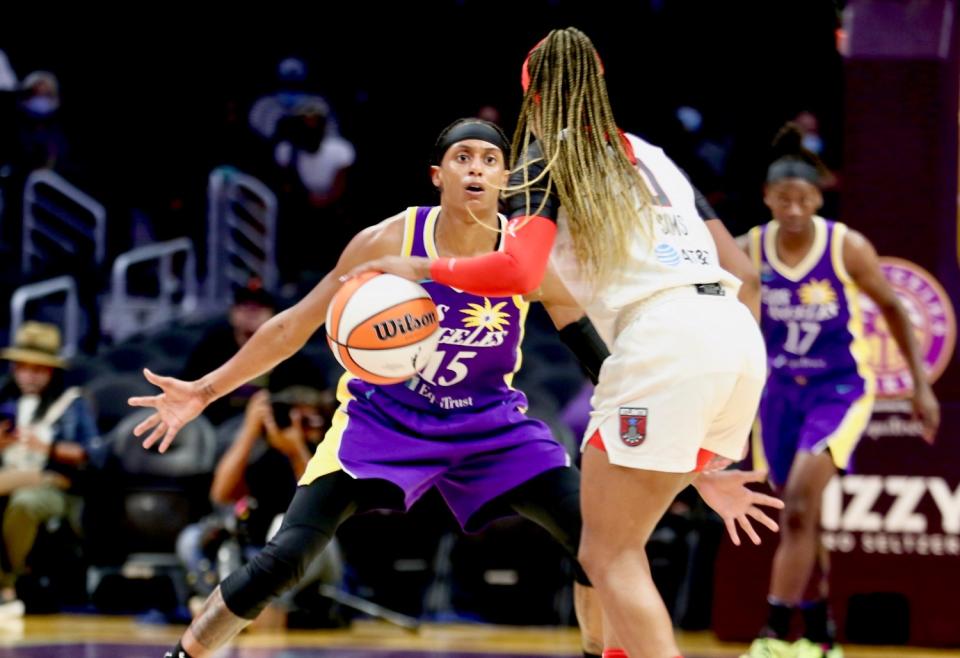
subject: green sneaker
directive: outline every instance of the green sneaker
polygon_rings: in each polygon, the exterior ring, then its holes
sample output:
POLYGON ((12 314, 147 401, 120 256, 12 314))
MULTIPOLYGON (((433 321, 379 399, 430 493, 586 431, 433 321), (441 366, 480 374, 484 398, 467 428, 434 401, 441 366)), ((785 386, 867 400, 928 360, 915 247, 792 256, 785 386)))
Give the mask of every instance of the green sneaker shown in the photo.
POLYGON ((838 644, 835 643, 827 649, 824 653, 824 658, 844 658, 844 653, 842 649, 838 644))
POLYGON ((758 638, 753 641, 748 650, 741 658, 795 658, 794 650, 794 646, 789 642, 775 638, 758 638))
POLYGON ((837 644, 827 645, 815 643, 806 638, 802 638, 793 644, 794 658, 844 658, 843 649, 837 644))

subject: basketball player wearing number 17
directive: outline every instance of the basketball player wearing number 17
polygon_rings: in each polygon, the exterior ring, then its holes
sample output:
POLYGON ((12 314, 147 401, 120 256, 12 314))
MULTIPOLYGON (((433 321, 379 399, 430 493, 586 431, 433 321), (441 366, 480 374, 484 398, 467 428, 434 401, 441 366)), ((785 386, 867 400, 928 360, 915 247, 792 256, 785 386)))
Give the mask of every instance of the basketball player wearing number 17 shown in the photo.
POLYGON ((797 126, 787 123, 774 140, 775 158, 768 168, 764 199, 774 218, 770 222, 754 228, 739 240, 762 274, 762 331, 766 340, 769 376, 761 401, 755 432, 754 459, 768 463, 771 482, 782 491, 785 504, 783 532, 773 563, 768 600, 768 621, 746 655, 753 657, 789 655, 798 658, 840 658, 842 650, 835 644, 826 604, 826 553, 821 553, 821 581, 812 583, 820 547, 821 498, 825 487, 838 470, 847 470, 855 447, 870 418, 874 396, 874 376, 867 363, 867 350, 858 298, 860 290, 871 298, 881 311, 900 350, 909 364, 914 386, 912 400, 914 413, 922 423, 926 440, 932 443, 939 423, 940 409, 927 378, 910 320, 882 272, 873 245, 860 233, 816 215, 823 201, 820 189, 822 165, 817 156, 802 147, 802 134, 797 126), (804 619, 804 636, 794 643, 789 642, 792 618, 799 609, 804 619))
MULTIPOLYGON (((528 303, 521 296, 479 296, 427 281, 424 286, 436 302, 441 333, 438 349, 416 377, 400 384, 374 384, 347 373, 338 386, 339 407, 328 433, 307 468, 279 532, 256 558, 223 581, 209 598, 170 656, 208 657, 255 618, 271 598, 293 585, 312 558, 326 545, 339 525, 352 514, 371 509, 406 509, 432 486, 438 489, 465 530, 474 530, 501 514, 519 513, 543 526, 576 558, 581 529, 579 473, 544 424, 525 415, 526 397, 510 383, 520 364, 520 345, 528 303)), ((156 409, 135 431, 147 448, 159 442, 161 452, 169 446, 179 429, 213 400, 271 368, 300 349, 323 322, 344 275, 358 265, 386 255, 468 257, 500 249, 507 219, 497 213, 499 189, 506 184, 509 143, 498 126, 471 118, 456 122, 442 132, 435 147, 432 181, 441 194, 439 207, 413 207, 359 233, 346 248, 336 267, 303 300, 266 323, 230 361, 197 381, 186 382, 145 372, 147 379, 162 389, 160 395, 132 398, 129 404, 156 409)), ((599 613, 583 570, 577 568, 577 602, 586 656, 600 653, 599 613)), ((746 474, 717 480, 716 491, 729 513, 741 515, 761 501, 744 486, 746 474)))

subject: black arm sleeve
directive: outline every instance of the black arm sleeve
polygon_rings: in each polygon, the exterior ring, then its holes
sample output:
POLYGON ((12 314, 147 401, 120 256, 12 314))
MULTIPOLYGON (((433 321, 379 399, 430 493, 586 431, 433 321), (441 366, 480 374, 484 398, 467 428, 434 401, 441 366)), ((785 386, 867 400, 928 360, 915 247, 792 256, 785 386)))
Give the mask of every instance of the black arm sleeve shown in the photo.
POLYGON ((595 385, 598 381, 599 374, 603 362, 610 354, 607 347, 588 318, 585 316, 576 322, 567 325, 559 331, 560 338, 575 355, 584 371, 595 385))
POLYGON ((700 217, 703 221, 720 218, 706 198, 694 184, 687 172, 678 166, 678 168, 690 184, 694 192, 696 208, 700 217))
POLYGON ((706 198, 696 187, 691 184, 694 192, 696 208, 700 216, 704 221, 714 219, 719 219, 718 215, 706 198))
MULTIPOLYGON (((535 184, 527 188, 508 193, 505 198, 508 218, 533 215, 540 216, 556 221, 560 205, 555 188, 551 183, 549 173, 535 184), (529 205, 527 195, 529 192, 529 205)), ((532 142, 518 165, 518 170, 511 174, 509 181, 509 188, 518 188, 524 186, 525 172, 527 180, 534 180, 543 173, 546 164, 538 142, 532 142)))

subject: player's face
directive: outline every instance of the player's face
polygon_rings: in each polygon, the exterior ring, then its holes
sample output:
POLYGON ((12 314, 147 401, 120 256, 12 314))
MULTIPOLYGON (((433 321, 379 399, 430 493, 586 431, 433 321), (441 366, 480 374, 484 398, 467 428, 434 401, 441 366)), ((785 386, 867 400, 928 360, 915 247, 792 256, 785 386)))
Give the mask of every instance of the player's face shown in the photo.
POLYGON ((789 232, 798 232, 807 230, 814 214, 821 208, 823 200, 820 191, 816 186, 805 180, 796 178, 781 180, 768 185, 765 191, 764 202, 771 211, 774 218, 780 222, 782 230, 789 232))
POLYGON ((453 144, 444 155, 441 165, 432 167, 433 184, 441 191, 441 202, 459 205, 467 205, 478 210, 496 210, 500 189, 506 185, 508 173, 503 152, 496 146, 486 141, 475 139, 468 139, 453 144))

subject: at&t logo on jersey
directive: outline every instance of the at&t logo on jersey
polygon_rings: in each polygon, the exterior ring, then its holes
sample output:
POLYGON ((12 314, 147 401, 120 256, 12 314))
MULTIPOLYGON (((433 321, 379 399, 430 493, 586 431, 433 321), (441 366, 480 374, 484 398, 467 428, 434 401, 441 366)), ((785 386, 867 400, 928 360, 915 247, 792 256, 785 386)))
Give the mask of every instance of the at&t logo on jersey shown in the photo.
MULTIPOLYGON (((956 338, 956 320, 949 298, 937 281, 930 273, 913 263, 899 258, 884 257, 880 259, 881 269, 903 305, 911 321, 930 382, 935 381, 944 371, 952 356, 956 338)), ((907 363, 899 351, 884 318, 872 300, 861 294, 861 304, 863 311, 864 332, 870 347, 870 364, 876 374, 878 395, 884 397, 905 397, 911 393, 913 386, 907 363)))

